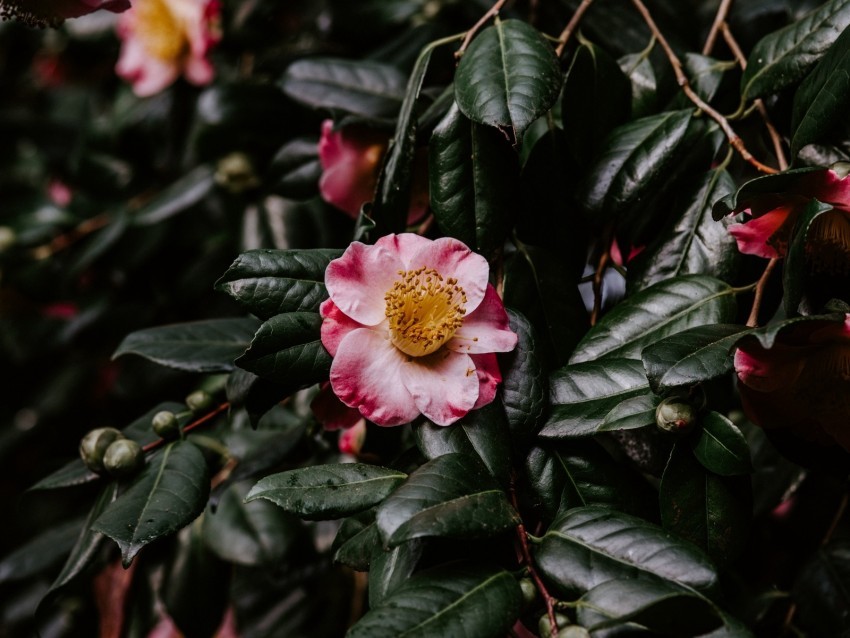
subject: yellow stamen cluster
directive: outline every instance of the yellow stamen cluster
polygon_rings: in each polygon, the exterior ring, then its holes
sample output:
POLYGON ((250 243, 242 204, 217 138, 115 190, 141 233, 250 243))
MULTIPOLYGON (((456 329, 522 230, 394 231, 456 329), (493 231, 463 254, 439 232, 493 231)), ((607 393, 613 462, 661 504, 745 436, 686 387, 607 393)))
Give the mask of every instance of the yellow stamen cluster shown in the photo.
POLYGON ((144 48, 150 55, 165 62, 175 62, 184 57, 190 46, 179 17, 173 12, 165 0, 142 0, 134 3, 134 10, 136 14, 136 33, 141 41, 144 48))
POLYGON ((850 213, 838 210, 833 210, 825 213, 816 218, 809 231, 806 247, 806 253, 812 269, 816 272, 823 272, 835 275, 846 275, 850 270, 850 213))
POLYGON ((455 278, 444 278, 436 270, 422 266, 415 270, 399 271, 399 278, 385 295, 386 309, 391 341, 399 350, 413 357, 421 357, 435 352, 454 335, 455 331, 462 325, 465 312, 466 294, 455 278))

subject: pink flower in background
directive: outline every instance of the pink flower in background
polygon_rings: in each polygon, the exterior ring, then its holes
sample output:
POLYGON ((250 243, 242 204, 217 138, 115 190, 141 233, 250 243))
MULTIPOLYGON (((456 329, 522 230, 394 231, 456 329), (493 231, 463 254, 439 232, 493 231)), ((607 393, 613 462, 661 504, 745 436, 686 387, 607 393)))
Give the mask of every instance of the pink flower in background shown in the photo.
POLYGON ((6 19, 15 18, 33 26, 57 25, 66 19, 79 17, 101 9, 117 13, 125 11, 130 8, 130 0, 0 0, 0 18, 6 19))
POLYGON ((489 267, 486 260, 455 239, 443 238, 433 241, 414 234, 386 235, 370 246, 354 241, 341 257, 329 263, 324 279, 330 296, 322 305, 322 343, 334 358, 329 376, 333 391, 346 406, 358 409, 363 416, 380 425, 391 426, 409 422, 421 414, 440 426, 451 424, 469 412, 493 401, 501 377, 495 353, 513 350, 518 336, 510 330, 507 314, 495 289, 488 283, 489 267))
POLYGON ((810 320, 793 325, 781 332, 770 349, 764 348, 756 339, 743 341, 736 352, 734 362, 745 412, 754 423, 766 429, 784 428, 807 440, 823 444, 838 444, 850 452, 850 313, 843 322, 810 320))
POLYGON ((116 66, 116 73, 132 84, 134 92, 141 97, 153 95, 163 90, 182 75, 191 83, 199 86, 209 84, 214 76, 214 69, 207 57, 210 50, 219 39, 218 26, 220 7, 218 0, 134 0, 132 9, 119 18, 118 33, 123 42, 120 57, 116 66))

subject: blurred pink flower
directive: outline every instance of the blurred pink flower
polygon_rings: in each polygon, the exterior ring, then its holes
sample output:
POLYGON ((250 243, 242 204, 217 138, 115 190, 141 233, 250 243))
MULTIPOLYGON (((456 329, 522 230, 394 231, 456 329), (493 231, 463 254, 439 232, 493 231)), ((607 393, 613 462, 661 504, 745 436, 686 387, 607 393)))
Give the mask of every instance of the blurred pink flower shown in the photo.
POLYGON ((325 430, 349 429, 357 424, 362 418, 360 412, 343 404, 335 394, 328 383, 323 383, 318 393, 311 402, 311 409, 316 418, 323 426, 325 430))
POLYGON ((770 349, 765 349, 756 339, 745 340, 740 343, 734 359, 735 368, 740 382, 739 387, 745 412, 754 423, 766 429, 783 428, 804 439, 822 444, 837 444, 850 452, 850 313, 843 322, 810 320, 793 325, 781 332, 770 349))
POLYGON ((364 418, 360 417, 354 426, 343 431, 340 434, 338 445, 340 452, 344 454, 358 455, 362 449, 365 442, 366 434, 366 422, 364 418))
POLYGON ((214 69, 207 57, 210 50, 219 39, 219 29, 220 6, 218 0, 134 0, 133 8, 119 18, 118 33, 123 42, 120 56, 116 68, 118 75, 131 83, 136 94, 141 97, 151 96, 163 90, 182 75, 191 83, 199 86, 209 84, 214 76, 214 69))
POLYGON ((0 0, 0 18, 5 19, 16 18, 32 26, 55 26, 66 19, 79 17, 101 9, 117 13, 125 11, 130 8, 130 0, 0 0))
POLYGON ((372 246, 354 241, 341 257, 330 262, 324 278, 330 297, 322 305, 322 343, 334 358, 330 373, 331 388, 341 401, 375 423, 387 426, 405 424, 421 414, 440 426, 451 424, 472 410, 492 402, 501 377, 495 353, 513 350, 518 336, 510 330, 507 314, 495 289, 488 283, 489 267, 486 260, 452 237, 434 241, 408 233, 382 237, 372 246))

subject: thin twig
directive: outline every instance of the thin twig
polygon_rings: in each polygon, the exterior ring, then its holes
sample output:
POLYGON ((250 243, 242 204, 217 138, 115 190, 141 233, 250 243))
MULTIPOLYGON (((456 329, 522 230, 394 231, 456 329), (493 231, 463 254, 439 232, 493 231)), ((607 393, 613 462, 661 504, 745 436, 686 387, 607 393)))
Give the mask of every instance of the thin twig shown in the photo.
POLYGON ((558 38, 559 43, 555 52, 557 57, 560 58, 572 34, 577 27, 584 14, 589 7, 593 0, 583 0, 558 38))
POLYGON ((598 320, 601 311, 602 297, 602 291, 604 276, 608 261, 610 260, 610 249, 606 246, 601 255, 596 270, 593 277, 593 294, 594 300, 593 309, 590 318, 590 325, 594 326, 598 320))
POLYGON ((717 38, 718 33, 725 22, 733 0, 722 0, 717 12, 713 23, 702 50, 702 55, 709 55, 713 49, 717 38))
POLYGON ((732 146, 741 156, 745 160, 761 172, 768 174, 776 174, 777 170, 758 161, 747 149, 743 141, 732 128, 726 118, 703 100, 691 87, 682 66, 681 62, 657 26, 647 8, 641 0, 630 0, 640 13, 652 33, 661 45, 674 71, 678 84, 691 102, 718 123, 732 146))
MULTIPOLYGON (((182 432, 185 434, 206 423, 216 416, 230 407, 230 402, 224 402, 208 413, 187 425, 183 428, 182 432)), ((146 445, 142 449, 143 452, 147 452, 157 448, 168 442, 166 439, 161 438, 146 445)))
POLYGON ((460 47, 455 53, 454 55, 456 59, 460 59, 469 45, 472 39, 477 32, 490 18, 496 15, 507 1, 508 0, 498 0, 476 23, 465 35, 460 47))
POLYGON ((764 292, 767 283, 775 267, 779 260, 776 256, 770 259, 756 285, 753 303, 751 309, 746 325, 749 327, 757 327, 758 323, 758 315, 764 292))
POLYGON ((105 213, 102 213, 83 221, 75 227, 65 233, 55 237, 49 243, 34 248, 31 253, 34 258, 40 260, 50 257, 56 253, 67 248, 81 239, 98 230, 106 226, 111 220, 111 216, 105 213))

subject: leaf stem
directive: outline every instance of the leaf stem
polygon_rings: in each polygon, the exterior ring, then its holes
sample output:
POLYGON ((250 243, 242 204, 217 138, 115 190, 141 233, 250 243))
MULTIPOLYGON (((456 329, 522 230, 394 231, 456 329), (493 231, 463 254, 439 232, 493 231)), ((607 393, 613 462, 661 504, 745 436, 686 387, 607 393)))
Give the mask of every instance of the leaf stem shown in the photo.
POLYGON ((660 31, 647 8, 641 0, 630 0, 641 15, 652 33, 661 45, 673 69, 677 82, 682 90, 692 103, 718 123, 731 145, 741 156, 744 160, 761 172, 768 174, 774 174, 780 171, 758 161, 747 149, 743 141, 732 128, 726 118, 702 99, 691 87, 678 57, 660 31))
POLYGON ((32 249, 31 253, 33 257, 38 260, 46 259, 63 250, 92 233, 104 227, 109 224, 111 220, 111 216, 105 212, 83 221, 75 227, 64 233, 55 237, 47 243, 32 249))
MULTIPOLYGON (((216 416, 230 407, 230 402, 224 402, 205 415, 188 424, 182 429, 182 433, 185 434, 207 423, 216 416)), ((142 448, 142 452, 148 452, 158 448, 168 442, 166 439, 161 438, 146 445, 142 448)))
POLYGON ((766 266, 764 271, 755 286, 755 294, 749 317, 746 324, 749 327, 757 327, 758 323, 758 315, 763 296, 764 290, 772 272, 780 259, 777 257, 772 257, 766 266))
POLYGON ((714 19, 712 26, 704 44, 701 54, 706 56, 710 54, 714 47, 718 34, 724 24, 733 0, 722 0, 714 19))
POLYGON ((559 43, 555 51, 556 56, 560 58, 573 32, 574 32, 583 16, 591 4, 593 0, 583 0, 558 38, 559 43))
POLYGON ((462 57, 474 36, 489 19, 497 14, 507 1, 508 0, 497 0, 493 6, 477 21, 473 27, 466 32, 460 47, 454 54, 456 60, 458 60, 462 57))

